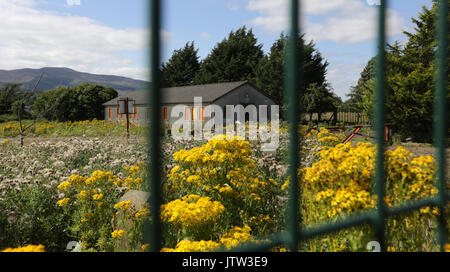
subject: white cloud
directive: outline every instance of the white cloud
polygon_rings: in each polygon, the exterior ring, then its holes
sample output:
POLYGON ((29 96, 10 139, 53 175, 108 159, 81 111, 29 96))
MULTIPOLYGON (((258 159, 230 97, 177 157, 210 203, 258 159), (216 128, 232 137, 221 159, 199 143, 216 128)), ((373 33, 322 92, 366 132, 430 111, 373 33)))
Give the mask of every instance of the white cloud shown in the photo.
MULTIPOLYGON (((363 2, 359 0, 330 0, 326 1, 306 0, 301 8, 302 13, 305 18, 302 18, 304 32, 308 38, 315 40, 316 42, 325 41, 332 41, 341 44, 352 44, 371 40, 376 37, 376 9, 367 5, 363 2), (311 17, 316 15, 323 15, 324 19, 319 22, 312 22, 311 17)), ((250 21, 251 25, 258 26, 272 34, 278 33, 284 30, 288 29, 288 8, 289 4, 287 0, 249 0, 247 7, 248 10, 259 12, 260 15, 250 21)), ((405 27, 403 18, 395 10, 387 9, 388 27, 388 36, 400 35, 405 27)))
MULTIPOLYGON (((145 54, 148 50, 149 31, 145 29, 130 28, 126 29, 121 29, 110 27, 92 19, 85 17, 69 15, 62 15, 58 13, 38 10, 34 8, 36 3, 31 0, 0 0, 0 16, 1 20, 0 35, 0 55, 3 59, 0 63, 0 69, 39 68, 46 66, 68 67, 85 72, 108 73, 116 72, 120 75, 137 77, 141 79, 147 78, 146 67, 125 56, 127 52, 135 52, 132 54, 145 54)), ((173 34, 162 29, 161 34, 163 42, 167 42, 173 34)))
POLYGON ((211 34, 210 34, 206 32, 203 32, 200 34, 201 38, 206 39, 207 39, 211 38, 211 34))
MULTIPOLYGON (((161 29, 160 32, 160 38, 163 43, 170 43, 172 40, 174 36, 172 32, 167 31, 163 29, 161 29)), ((147 37, 146 39, 148 39, 147 37)))
POLYGON ((366 0, 366 1, 368 5, 373 5, 371 6, 376 5, 380 5, 381 3, 381 1, 379 0, 366 0))
MULTIPOLYGON (((306 40, 313 40, 317 43, 327 41, 335 43, 336 54, 341 54, 339 50, 342 46, 351 45, 374 40, 376 39, 377 8, 369 5, 376 5, 378 0, 303 0, 300 8, 302 23, 302 31, 306 36, 306 40)), ((288 29, 289 17, 289 0, 248 0, 247 9, 258 13, 258 15, 249 22, 249 24, 261 28, 271 34, 277 34, 288 29)), ((341 58, 344 61, 331 62, 328 68, 327 79, 332 85, 336 94, 345 99, 345 94, 349 93, 350 87, 356 84, 360 74, 366 63, 366 59, 361 59, 361 64, 355 61, 356 56, 350 56, 351 60, 347 61, 341 58)), ((387 36, 392 37, 401 34, 405 27, 404 19, 395 11, 391 9, 387 9, 387 27, 388 31, 387 36)), ((327 59, 327 54, 322 54, 327 59)))
POLYGON ((339 62, 330 63, 327 74, 327 80, 332 83, 333 88, 335 93, 342 98, 345 98, 346 94, 348 94, 350 90, 350 86, 355 86, 359 78, 360 74, 364 67, 366 63, 356 64, 346 63, 337 61, 339 62))
MULTIPOLYGON (((317 43, 327 41, 335 43, 336 50, 335 54, 342 54, 338 49, 342 46, 352 45, 369 41, 373 41, 376 39, 377 5, 379 0, 303 0, 300 8, 302 23, 302 31, 306 36, 306 40, 313 40, 317 43)), ((288 11, 289 4, 289 0, 248 0, 247 9, 258 13, 258 15, 249 22, 249 24, 261 28, 271 34, 277 34, 288 29, 289 17, 288 11)), ((355 61, 356 56, 350 56, 351 60, 347 61, 341 56, 342 61, 337 61, 331 62, 328 68, 327 79, 332 85, 336 94, 344 98, 349 91, 351 86, 355 85, 359 77, 360 73, 366 64, 366 60, 363 57, 360 64, 355 61)), ((399 35, 406 28, 404 20, 397 12, 391 9, 387 9, 387 34, 388 38, 399 35)), ((327 54, 323 54, 324 58, 328 58, 327 54)))

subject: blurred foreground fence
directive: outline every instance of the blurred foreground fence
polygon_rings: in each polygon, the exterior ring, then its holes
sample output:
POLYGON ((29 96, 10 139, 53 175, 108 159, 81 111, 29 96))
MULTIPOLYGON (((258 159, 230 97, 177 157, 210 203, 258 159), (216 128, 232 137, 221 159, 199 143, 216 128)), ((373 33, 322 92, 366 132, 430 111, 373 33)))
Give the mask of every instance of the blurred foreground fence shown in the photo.
MULTIPOLYGON (((299 83, 302 79, 296 72, 303 62, 296 57, 301 55, 300 49, 296 46, 300 28, 300 0, 290 0, 290 28, 285 73, 285 93, 286 101, 290 101, 288 108, 287 118, 290 125, 289 170, 290 181, 288 206, 287 210, 285 231, 264 237, 261 243, 250 245, 244 245, 234 250, 243 251, 255 251, 266 250, 278 245, 287 245, 291 251, 298 251, 300 242, 321 235, 364 224, 371 224, 375 231, 375 239, 380 245, 381 252, 386 250, 386 221, 387 217, 412 211, 430 205, 440 208, 437 231, 440 250, 444 251, 446 240, 447 228, 445 220, 445 208, 449 195, 446 190, 445 149, 447 141, 446 115, 447 71, 446 57, 447 45, 447 22, 448 4, 447 0, 439 0, 437 31, 437 63, 434 112, 435 116, 434 133, 438 167, 436 175, 437 179, 436 186, 439 190, 438 194, 433 197, 418 200, 396 207, 386 207, 384 201, 385 191, 384 151, 385 153, 384 134, 385 112, 384 108, 385 98, 385 84, 386 8, 387 0, 380 0, 377 23, 378 29, 375 102, 374 107, 374 125, 377 145, 374 184, 374 191, 377 196, 377 203, 376 208, 357 215, 350 216, 342 221, 306 229, 302 228, 302 216, 299 209, 300 197, 297 172, 299 163, 299 138, 296 127, 300 119, 301 107, 294 101, 299 101, 302 94, 298 92, 299 83)), ((160 251, 162 244, 160 217, 161 193, 160 125, 158 115, 158 111, 160 104, 160 77, 159 72, 160 58, 161 0, 151 0, 151 53, 150 66, 152 86, 149 90, 149 100, 152 109, 149 141, 150 145, 149 153, 151 164, 149 168, 150 186, 151 190, 149 200, 152 218, 152 223, 144 228, 144 243, 150 243, 150 251, 160 251)))

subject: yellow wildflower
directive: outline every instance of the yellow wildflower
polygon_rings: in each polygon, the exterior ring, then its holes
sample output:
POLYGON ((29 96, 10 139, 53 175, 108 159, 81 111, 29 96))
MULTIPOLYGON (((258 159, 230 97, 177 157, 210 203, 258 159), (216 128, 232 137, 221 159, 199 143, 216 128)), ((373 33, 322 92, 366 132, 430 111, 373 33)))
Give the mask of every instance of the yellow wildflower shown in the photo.
POLYGON ((116 204, 115 204, 114 208, 117 209, 122 209, 120 210, 124 211, 128 210, 131 206, 132 203, 131 200, 127 200, 129 201, 123 201, 116 204))
POLYGON ((45 252, 45 246, 43 245, 27 245, 29 246, 25 246, 16 248, 8 248, 2 251, 3 252, 45 252))
POLYGON ((220 244, 216 242, 212 241, 206 241, 203 240, 199 241, 181 241, 176 245, 175 249, 168 248, 164 248, 160 251, 162 252, 207 252, 216 250, 220 248, 220 244))
POLYGON ((135 217, 138 218, 142 217, 148 214, 149 212, 150 211, 146 208, 143 208, 139 210, 135 213, 135 217))
POLYGON ((88 192, 85 190, 83 190, 79 192, 78 197, 78 198, 82 199, 86 199, 88 195, 88 192))
POLYGON ((84 183, 87 178, 82 176, 76 175, 71 175, 68 180, 68 182, 72 185, 80 185, 84 184, 84 183))
POLYGON ((121 239, 122 237, 125 233, 125 231, 123 230, 114 230, 111 234, 112 238, 114 238, 121 239))
POLYGON ((193 227, 208 221, 217 219, 221 213, 226 209, 219 201, 211 201, 209 197, 201 197, 197 195, 190 195, 181 199, 175 200, 161 206, 161 217, 163 221, 171 222, 179 226, 193 227))
POLYGON ((146 252, 149 247, 151 245, 147 243, 148 244, 144 244, 141 246, 141 250, 145 252, 145 250, 146 252))
POLYGON ((228 249, 235 247, 241 243, 246 242, 254 241, 250 233, 251 232, 251 228, 247 225, 243 227, 233 227, 230 231, 223 235, 221 239, 220 238, 220 243, 222 244, 228 249))
POLYGON ((90 177, 85 180, 86 185, 90 185, 95 183, 97 180, 98 179, 94 177, 90 177))
POLYGON ((92 196, 93 200, 101 200, 103 198, 103 194, 101 193, 99 194, 95 194, 92 196))
POLYGON ((70 198, 65 198, 60 200, 57 202, 57 206, 58 205, 62 207, 64 206, 69 202, 70 198))
POLYGON ((70 186, 71 185, 70 182, 66 181, 61 183, 56 187, 62 192, 65 192, 70 186))

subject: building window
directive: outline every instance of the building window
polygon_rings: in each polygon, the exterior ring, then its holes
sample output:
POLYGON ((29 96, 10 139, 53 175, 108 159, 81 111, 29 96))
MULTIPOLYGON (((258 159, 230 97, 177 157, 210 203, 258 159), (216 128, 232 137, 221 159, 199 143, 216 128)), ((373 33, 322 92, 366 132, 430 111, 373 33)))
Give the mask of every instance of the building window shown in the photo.
POLYGON ((151 116, 151 108, 147 108, 147 119, 150 120, 151 116))
POLYGON ((121 118, 120 117, 120 113, 118 112, 120 112, 118 107, 117 110, 117 119, 121 118))
POLYGON ((204 107, 201 107, 200 110, 201 121, 204 121, 205 120, 204 115, 204 107))
POLYGON ((134 108, 134 118, 137 119, 138 119, 138 110, 136 106, 134 108))
POLYGON ((109 108, 109 119, 112 119, 112 108, 109 108))
POLYGON ((168 120, 168 108, 166 107, 164 107, 164 120, 168 120))

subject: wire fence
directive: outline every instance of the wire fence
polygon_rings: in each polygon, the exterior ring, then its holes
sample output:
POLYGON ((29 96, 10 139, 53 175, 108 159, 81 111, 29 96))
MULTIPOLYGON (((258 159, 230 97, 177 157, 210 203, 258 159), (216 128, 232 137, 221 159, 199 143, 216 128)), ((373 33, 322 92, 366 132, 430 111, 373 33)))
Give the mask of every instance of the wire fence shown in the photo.
MULTIPOLYGON (((302 228, 302 216, 299 209, 300 197, 297 172, 299 163, 299 138, 296 127, 300 120, 301 106, 296 103, 289 103, 287 117, 290 126, 289 169, 290 182, 285 231, 267 236, 262 243, 241 246, 233 250, 238 251, 254 251, 267 250, 278 245, 287 245, 291 251, 298 251, 300 243, 305 240, 321 235, 364 224, 371 224, 375 231, 375 238, 381 247, 381 251, 386 251, 386 219, 391 216, 406 213, 430 205, 440 208, 437 231, 440 250, 444 251, 447 229, 444 211, 449 195, 446 189, 445 150, 447 138, 446 106, 447 78, 446 52, 447 48, 447 21, 448 5, 447 0, 440 1, 436 37, 438 42, 437 65, 434 112, 435 116, 434 133, 438 167, 436 175, 439 193, 434 197, 413 201, 397 207, 386 207, 384 203, 385 189, 384 183, 385 179, 384 156, 385 149, 384 134, 385 112, 384 108, 385 96, 385 75, 386 67, 385 56, 386 34, 386 12, 387 0, 381 0, 378 7, 377 32, 378 38, 377 42, 378 50, 376 68, 376 88, 374 108, 374 121, 375 137, 377 145, 374 184, 377 197, 376 208, 357 215, 350 216, 344 221, 314 227, 306 229, 302 228)), ((149 203, 151 210, 152 220, 144 230, 144 243, 150 243, 150 251, 160 251, 162 239, 159 208, 161 204, 161 189, 160 128, 158 116, 158 111, 160 103, 160 76, 158 72, 160 61, 160 39, 159 34, 161 18, 161 0, 152 0, 150 9, 151 39, 151 47, 150 66, 152 83, 148 97, 151 107, 151 120, 149 141, 150 145, 149 153, 151 164, 149 168, 150 185, 151 189, 149 203)), ((301 7, 299 0, 290 0, 290 28, 285 73, 285 94, 287 101, 299 101, 302 95, 298 90, 299 83, 303 79, 296 72, 302 65, 302 61, 297 61, 302 49, 296 46, 296 42, 299 35, 301 7)))

